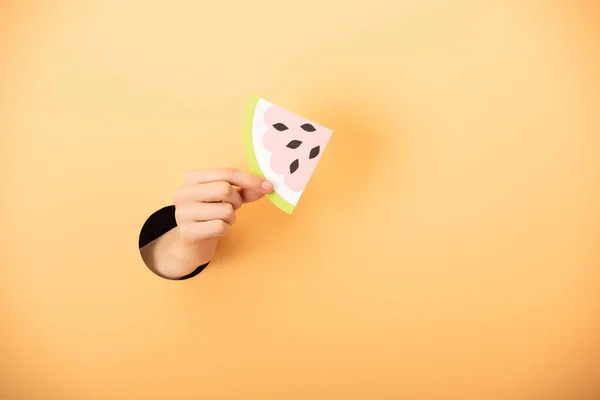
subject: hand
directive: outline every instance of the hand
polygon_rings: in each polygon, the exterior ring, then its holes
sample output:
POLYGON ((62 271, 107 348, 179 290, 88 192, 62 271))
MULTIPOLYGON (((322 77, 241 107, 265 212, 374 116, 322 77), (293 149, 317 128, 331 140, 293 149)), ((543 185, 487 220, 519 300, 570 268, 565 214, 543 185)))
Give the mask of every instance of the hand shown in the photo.
POLYGON ((210 238, 215 238, 226 235, 236 220, 236 211, 245 203, 256 201, 274 189, 272 183, 262 177, 231 168, 194 171, 187 174, 181 187, 174 193, 173 198, 176 211, 175 215, 181 240, 187 245, 196 244, 210 238))
POLYGON ((177 279, 189 274, 212 259, 215 253, 219 238, 227 234, 236 219, 236 211, 245 203, 256 201, 273 190, 273 185, 264 178, 235 169, 227 168, 196 171, 187 174, 182 185, 173 195, 177 227, 164 234, 141 249, 142 258, 148 267, 160 276, 171 279, 177 279))

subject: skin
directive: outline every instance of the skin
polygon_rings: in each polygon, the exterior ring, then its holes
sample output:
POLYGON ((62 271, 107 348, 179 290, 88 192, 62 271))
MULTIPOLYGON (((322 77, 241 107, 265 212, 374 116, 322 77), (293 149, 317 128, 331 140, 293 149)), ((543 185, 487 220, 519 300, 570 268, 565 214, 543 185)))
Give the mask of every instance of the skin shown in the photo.
POLYGON ((274 189, 272 183, 262 177, 232 168, 221 168, 195 171, 186 174, 182 184, 173 195, 175 209, 176 227, 142 248, 141 253, 143 259, 150 269, 158 275, 168 279, 177 279, 194 271, 197 267, 210 261, 214 255, 220 238, 227 235, 236 219, 236 213, 244 204, 256 201, 274 189))

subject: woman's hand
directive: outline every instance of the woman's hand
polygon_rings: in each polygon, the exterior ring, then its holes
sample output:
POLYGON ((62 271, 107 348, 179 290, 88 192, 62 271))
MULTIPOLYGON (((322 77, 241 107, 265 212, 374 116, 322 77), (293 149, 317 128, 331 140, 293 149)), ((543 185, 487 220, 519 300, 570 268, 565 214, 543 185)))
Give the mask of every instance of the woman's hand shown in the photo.
POLYGON ((219 237, 227 235, 236 220, 236 213, 244 204, 258 200, 274 189, 272 183, 261 177, 232 168, 193 171, 185 175, 182 185, 175 192, 173 196, 177 226, 141 249, 142 257, 150 269, 160 276, 171 279, 177 279, 190 273, 200 266, 209 262, 215 253, 219 237))
POLYGON ((208 239, 226 235, 236 220, 236 212, 245 203, 256 201, 273 190, 273 185, 264 178, 235 169, 230 168, 226 169, 213 169, 190 172, 185 176, 183 184, 173 195, 173 199, 176 210, 175 215, 182 241, 186 244, 195 244, 208 239))

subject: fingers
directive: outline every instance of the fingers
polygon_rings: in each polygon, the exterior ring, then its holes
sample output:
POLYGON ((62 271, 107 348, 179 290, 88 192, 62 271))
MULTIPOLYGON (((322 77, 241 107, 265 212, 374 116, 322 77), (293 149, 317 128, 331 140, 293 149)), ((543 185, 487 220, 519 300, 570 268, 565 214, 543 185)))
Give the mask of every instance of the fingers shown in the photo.
POLYGON ((196 243, 213 237, 226 236, 232 227, 226 222, 219 219, 209 221, 179 225, 178 227, 181 236, 185 243, 196 243))
POLYGON ((236 220, 236 211, 245 203, 256 201, 274 189, 272 183, 262 177, 244 172, 236 169, 227 168, 196 171, 187 174, 184 179, 184 184, 173 195, 177 225, 184 243, 195 243, 210 238, 227 235, 236 220))
POLYGON ((233 205, 234 209, 238 209, 242 206, 243 200, 239 192, 227 182, 213 182, 209 183, 189 186, 181 188, 175 195, 173 199, 176 205, 184 203, 184 204, 206 202, 226 202, 233 205))
POLYGON ((268 193, 272 191, 273 187, 272 183, 262 177, 233 168, 221 168, 219 169, 209 169, 191 172, 186 175, 184 179, 184 184, 191 185, 223 181, 235 186, 253 190, 262 193, 268 193))
POLYGON ((266 194, 259 192, 257 192, 249 189, 241 188, 238 191, 241 197, 243 203, 250 203, 258 200, 262 198, 266 194))
POLYGON ((234 207, 229 203, 194 203, 182 208, 176 209, 176 218, 179 224, 202 222, 214 220, 222 220, 232 226, 236 220, 236 213, 234 207))

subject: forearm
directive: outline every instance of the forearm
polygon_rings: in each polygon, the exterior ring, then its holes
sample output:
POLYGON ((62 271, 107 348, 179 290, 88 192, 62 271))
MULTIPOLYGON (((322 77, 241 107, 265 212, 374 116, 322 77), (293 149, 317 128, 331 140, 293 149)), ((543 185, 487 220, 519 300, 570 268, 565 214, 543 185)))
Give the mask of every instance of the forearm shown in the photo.
POLYGON ((178 227, 175 227, 140 249, 143 260, 152 271, 158 275, 168 279, 178 279, 191 273, 200 266, 209 262, 214 255, 218 242, 218 237, 208 239, 196 244, 187 244, 182 240, 178 227))

